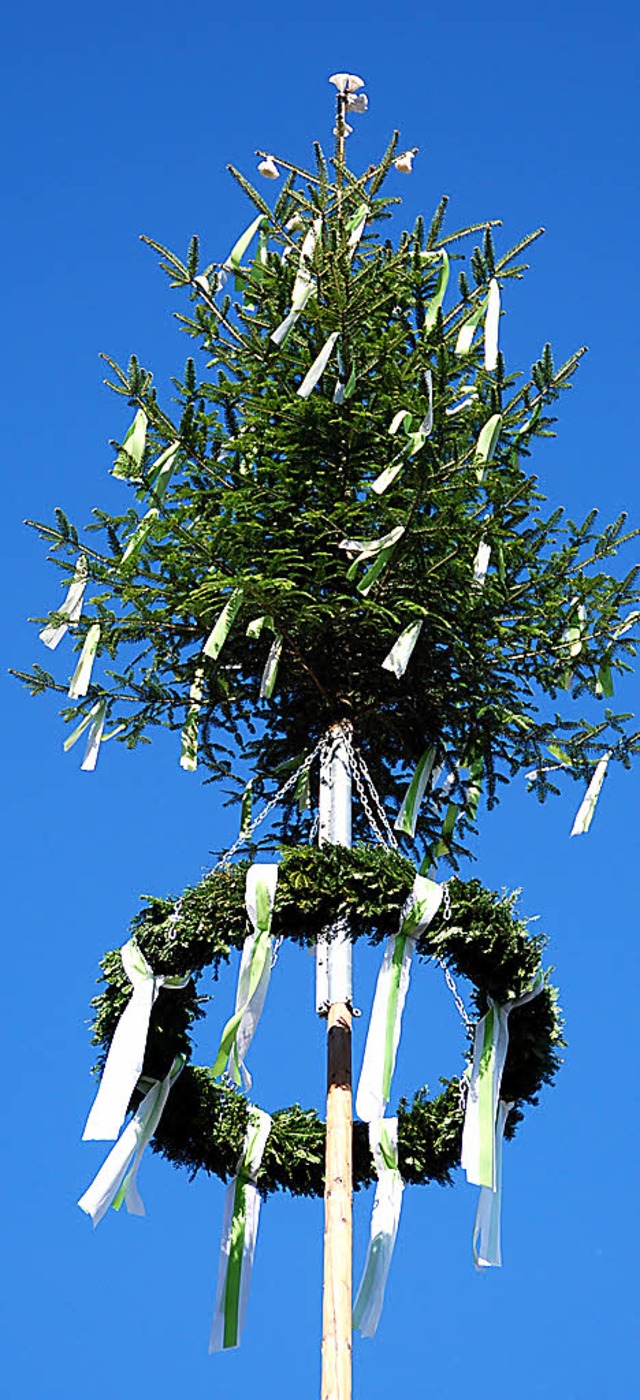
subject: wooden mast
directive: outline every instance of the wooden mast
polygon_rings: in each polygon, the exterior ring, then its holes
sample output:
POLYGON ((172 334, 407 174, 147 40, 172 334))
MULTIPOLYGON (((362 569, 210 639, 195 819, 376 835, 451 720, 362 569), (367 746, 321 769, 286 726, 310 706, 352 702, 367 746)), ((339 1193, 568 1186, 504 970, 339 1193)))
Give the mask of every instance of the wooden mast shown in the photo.
MULTIPOLYGON (((318 949, 317 1009, 327 1015, 327 1097, 326 1124, 324 1266, 322 1329, 322 1400, 351 1400, 352 1390, 352 1138, 351 1029, 352 1018, 351 943, 349 932, 335 925, 318 949)), ((329 745, 321 765, 319 813, 319 842, 351 846, 351 777, 344 729, 337 724, 331 731, 329 745)))

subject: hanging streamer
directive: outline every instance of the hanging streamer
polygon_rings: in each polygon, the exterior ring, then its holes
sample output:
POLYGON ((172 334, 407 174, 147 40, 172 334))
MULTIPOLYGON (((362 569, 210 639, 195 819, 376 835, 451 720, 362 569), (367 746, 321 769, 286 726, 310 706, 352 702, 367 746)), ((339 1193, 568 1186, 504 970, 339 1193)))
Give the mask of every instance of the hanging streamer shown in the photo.
POLYGON ((246 628, 246 636, 253 638, 259 638, 264 628, 273 630, 273 617, 269 615, 262 615, 249 622, 246 628))
POLYGON ((190 686, 189 696, 190 702, 181 735, 181 747, 180 766, 187 771, 195 771, 197 767, 199 714, 202 697, 202 690, 204 670, 200 665, 196 670, 193 681, 190 686))
POLYGON ((402 1014, 409 984, 411 959, 417 938, 429 926, 442 901, 444 887, 423 876, 416 875, 412 892, 402 909, 398 934, 387 941, 377 982, 356 1098, 356 1111, 363 1121, 369 1122, 383 1117, 389 1098, 401 1028, 402 1014))
POLYGON ((484 479, 485 469, 492 459, 498 442, 502 425, 502 415, 494 414, 487 421, 481 430, 477 440, 473 460, 479 482, 484 479))
POLYGON ((239 237, 230 252, 218 275, 216 291, 220 290, 227 280, 227 275, 231 272, 235 274, 235 284, 236 290, 241 290, 244 283, 241 266, 243 256, 256 233, 266 220, 263 214, 257 216, 239 237))
POLYGON ((513 1105, 499 1099, 495 1130, 496 1189, 492 1190, 486 1187, 480 1189, 472 1239, 473 1256, 476 1267, 481 1270, 486 1267, 500 1267, 502 1263, 501 1250, 502 1155, 504 1130, 509 1112, 513 1105))
POLYGON ((482 540, 478 546, 474 562, 473 581, 478 587, 483 587, 485 582, 491 556, 491 546, 482 540))
POLYGON ((429 746, 421 756, 407 790, 397 817, 394 823, 394 829, 415 838, 419 808, 432 772, 436 754, 435 746, 429 746))
POLYGON ((86 555, 80 555, 77 561, 71 583, 61 607, 57 610, 58 614, 67 620, 59 623, 47 625, 39 634, 40 640, 50 649, 55 649, 66 633, 70 624, 78 621, 81 615, 84 596, 88 579, 88 567, 86 555))
POLYGON ((85 753, 80 770, 91 771, 95 769, 102 739, 106 713, 106 701, 98 700, 72 733, 63 742, 63 749, 66 753, 89 727, 89 733, 85 753))
POLYGON ((499 285, 496 279, 492 278, 490 282, 484 331, 484 367, 487 372, 494 372, 497 366, 500 307, 500 292, 499 285))
POLYGON ((446 250, 442 249, 437 252, 422 255, 429 258, 436 257, 441 257, 441 265, 434 294, 426 310, 424 322, 424 332, 430 332, 436 324, 438 314, 443 302, 448 283, 450 270, 449 258, 446 250))
POLYGON ((93 665, 100 639, 100 625, 96 623, 90 626, 85 639, 78 662, 71 680, 68 694, 69 698, 76 699, 84 697, 87 693, 89 687, 93 665))
POLYGON ((316 242, 321 230, 321 220, 317 219, 313 221, 301 244, 298 268, 293 288, 291 310, 269 338, 277 345, 281 345, 306 305, 315 287, 315 279, 311 270, 316 242))
POLYGON ((575 817, 571 832, 571 836, 587 833, 591 824, 600 792, 604 782, 611 754, 607 753, 599 761, 595 769, 582 802, 575 817))
POLYGON ((234 1013, 224 1027, 213 1069, 214 1077, 227 1069, 238 1085, 242 1074, 246 1090, 251 1088, 251 1077, 245 1065, 245 1059, 263 1009, 271 972, 272 954, 271 924, 278 877, 278 865, 254 863, 247 872, 245 894, 246 909, 253 931, 245 940, 241 959, 234 1013))
POLYGON ((132 476, 139 476, 146 443, 147 418, 144 410, 140 409, 136 412, 133 422, 127 432, 124 441, 115 461, 112 471, 114 477, 122 479, 128 479, 132 476))
POLYGON ((408 420, 412 420, 412 415, 409 410, 401 409, 394 416, 388 430, 390 435, 396 435, 400 427, 408 420))
POLYGON ((458 334, 455 347, 455 355, 463 356, 469 353, 475 332, 487 308, 489 298, 484 298, 478 304, 473 312, 461 325, 458 334))
POLYGON ((90 1186, 77 1203, 90 1217, 95 1228, 111 1205, 118 1210, 123 1201, 129 1214, 144 1216, 146 1211, 137 1186, 137 1176, 143 1152, 158 1126, 170 1091, 186 1063, 186 1057, 180 1053, 174 1060, 169 1072, 163 1081, 154 1081, 135 1113, 90 1186))
POLYGON ((174 442, 162 452, 149 469, 147 476, 147 488, 157 499, 163 499, 172 474, 176 464, 176 460, 180 450, 180 442, 174 442))
POLYGON ((262 675, 259 694, 260 699, 271 699, 275 686, 283 642, 282 634, 276 634, 270 648, 262 675))
POLYGON ((358 552, 347 572, 347 579, 351 581, 356 577, 360 564, 374 558, 374 562, 357 585, 357 590, 362 596, 367 597, 373 585, 391 560, 398 542, 405 532, 405 526, 398 526, 380 539, 368 541, 359 541, 346 539, 341 542, 339 547, 351 552, 358 552))
POLYGON ((344 539, 340 542, 339 548, 356 555, 347 572, 347 578, 352 581, 356 576, 360 564, 373 558, 389 549, 392 549, 405 532, 405 526, 397 526, 386 535, 378 539, 363 541, 344 539))
POLYGON ((159 510, 153 506, 140 521, 126 546, 118 567, 120 569, 137 558, 154 525, 159 518, 159 510))
POLYGON ((367 205, 362 204, 347 222, 346 229, 348 235, 347 247, 348 255, 352 258, 354 255, 365 228, 369 211, 367 205))
POLYGON ((370 1226, 370 1236, 365 1264, 353 1310, 353 1327, 365 1337, 371 1337, 375 1334, 382 1310, 387 1280, 399 1223, 404 1185, 398 1168, 397 1117, 369 1122, 369 1141, 377 1176, 377 1182, 370 1226))
POLYGON ((212 660, 216 660, 220 653, 242 604, 244 595, 242 588, 236 588, 220 613, 203 647, 203 654, 212 660))
POLYGON ((495 1129, 502 1076, 508 1048, 508 1019, 511 1012, 539 995, 545 987, 544 975, 541 968, 528 991, 518 998, 512 998, 502 1005, 489 998, 489 1009, 478 1023, 475 1030, 473 1054, 463 1129, 461 1163, 469 1182, 496 1191, 496 1170, 495 1129))
POLYGON ((434 420, 433 409, 433 377, 431 369, 427 369, 424 375, 428 398, 428 403, 427 412, 420 424, 418 432, 426 439, 432 434, 434 420))
POLYGON ((297 395, 303 399, 307 399, 321 378, 327 365, 339 336, 339 332, 333 332, 329 337, 305 376, 297 391, 297 395))
POLYGON ((383 470, 375 480, 371 484, 371 490, 378 495, 382 495, 388 488, 399 474, 405 464, 401 461, 400 463, 391 465, 383 470))
POLYGON ((131 1097, 142 1071, 151 1011, 159 991, 164 987, 171 990, 185 987, 190 979, 190 973, 183 977, 155 976, 145 958, 133 937, 120 949, 123 968, 133 988, 133 992, 117 1024, 105 1064, 99 1089, 87 1119, 82 1140, 115 1140, 126 1116, 131 1097))
POLYGON ((405 672, 423 626, 423 619, 408 625, 399 636, 391 650, 381 664, 383 669, 390 670, 399 680, 405 672))
POLYGON ((213 1318, 209 1344, 209 1353, 237 1347, 240 1343, 246 1313, 258 1227, 261 1198, 255 1183, 271 1127, 271 1117, 260 1109, 249 1106, 249 1120, 242 1153, 237 1166, 237 1175, 228 1185, 225 1197, 219 1267, 213 1318))

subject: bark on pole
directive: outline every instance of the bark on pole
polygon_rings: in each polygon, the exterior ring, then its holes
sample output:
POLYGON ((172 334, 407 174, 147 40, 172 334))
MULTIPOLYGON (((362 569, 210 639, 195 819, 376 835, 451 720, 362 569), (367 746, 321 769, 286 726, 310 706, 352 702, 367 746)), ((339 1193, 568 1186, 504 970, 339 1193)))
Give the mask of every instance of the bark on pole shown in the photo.
MULTIPOLYGON (((351 968, 352 946, 348 932, 336 924, 319 944, 317 955, 317 1002, 319 1014, 327 1014, 327 1092, 325 1182, 325 1213, 321 1400, 351 1400, 352 1388, 352 1130, 351 1041, 352 1002, 351 968)), ((321 764, 319 820, 319 842, 351 846, 351 779, 343 728, 334 726, 331 745, 321 764)))

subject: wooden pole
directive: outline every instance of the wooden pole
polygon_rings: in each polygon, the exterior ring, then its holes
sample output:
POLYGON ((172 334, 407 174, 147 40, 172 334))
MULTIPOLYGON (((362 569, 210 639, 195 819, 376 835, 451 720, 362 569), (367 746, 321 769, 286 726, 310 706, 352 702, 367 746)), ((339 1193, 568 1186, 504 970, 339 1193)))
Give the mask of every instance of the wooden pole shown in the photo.
MULTIPOLYGON (((324 1266, 321 1400, 352 1400, 352 1120, 351 1051, 352 994, 351 977, 352 946, 348 930, 336 923, 319 942, 317 954, 317 1004, 319 1013, 327 1016, 327 1100, 326 1123, 324 1266)), ((330 740, 321 765, 319 813, 319 842, 351 846, 351 780, 345 727, 337 725, 331 729, 330 740)))
POLYGON ((330 1008, 328 1018, 327 1097, 326 1130, 324 1267, 321 1400, 351 1400, 352 1388, 352 1097, 351 1074, 351 1009, 344 1003, 335 1003, 330 1008))

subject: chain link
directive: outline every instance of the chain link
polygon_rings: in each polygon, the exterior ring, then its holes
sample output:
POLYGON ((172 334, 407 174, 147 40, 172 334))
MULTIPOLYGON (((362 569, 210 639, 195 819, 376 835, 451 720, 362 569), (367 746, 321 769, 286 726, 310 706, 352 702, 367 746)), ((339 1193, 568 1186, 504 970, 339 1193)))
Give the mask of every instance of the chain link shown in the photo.
MULTIPOLYGON (((436 958, 443 972, 447 986, 453 998, 457 1010, 467 1030, 471 1029, 474 1024, 467 1012, 453 976, 446 962, 440 957, 436 958)), ((452 909, 449 882, 447 881, 443 886, 443 896, 442 905, 443 919, 448 923, 451 918, 452 909)))
POLYGON ((386 847, 397 851, 398 843, 381 800, 364 759, 359 751, 355 749, 349 730, 345 726, 342 731, 350 769, 362 806, 371 828, 379 843, 386 847), (376 810, 376 815, 372 808, 372 802, 376 810))

